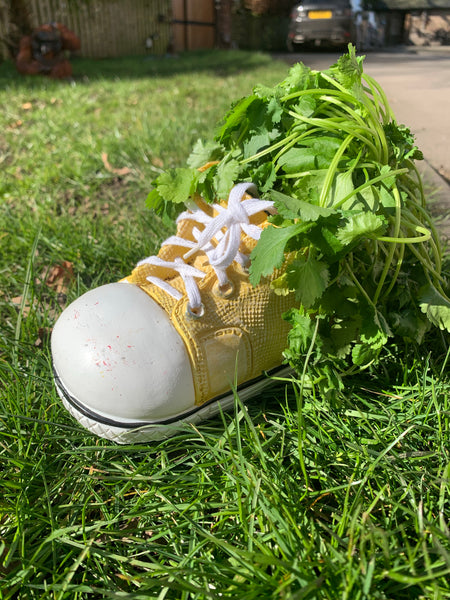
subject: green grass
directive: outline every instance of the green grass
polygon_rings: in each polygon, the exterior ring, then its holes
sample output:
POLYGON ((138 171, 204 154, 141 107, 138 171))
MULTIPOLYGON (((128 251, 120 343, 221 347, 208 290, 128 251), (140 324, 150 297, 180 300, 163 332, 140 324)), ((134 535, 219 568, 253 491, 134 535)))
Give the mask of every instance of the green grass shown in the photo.
POLYGON ((2 470, 0 508, 0 599, 198 598, 369 599, 450 598, 450 394, 448 340, 437 334, 420 354, 415 348, 387 348, 377 369, 369 370, 350 380, 345 404, 334 408, 311 392, 300 398, 300 386, 282 383, 245 407, 236 399, 235 409, 196 428, 188 428, 168 441, 138 446, 118 446, 89 435, 64 411, 53 388, 48 334, 62 305, 92 287, 125 276, 136 261, 154 252, 169 230, 144 207, 150 180, 164 168, 183 164, 196 138, 207 137, 232 100, 248 93, 255 83, 276 83, 288 68, 259 53, 212 53, 188 54, 177 59, 76 60, 74 85, 19 77, 8 63, 0 65, 0 460, 2 470), (69 287, 58 291, 47 282, 53 265, 71 261, 75 276, 69 287), (130 169, 122 177, 106 169, 101 154, 106 153, 111 167, 130 169))

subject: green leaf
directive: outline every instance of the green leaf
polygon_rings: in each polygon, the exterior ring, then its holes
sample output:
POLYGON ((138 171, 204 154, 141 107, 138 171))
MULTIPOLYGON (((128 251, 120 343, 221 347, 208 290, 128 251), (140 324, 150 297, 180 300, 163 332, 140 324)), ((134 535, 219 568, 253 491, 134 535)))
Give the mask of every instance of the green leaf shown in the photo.
POLYGON ((187 160, 188 166, 192 168, 200 168, 208 162, 222 159, 223 151, 221 145, 216 142, 206 142, 206 143, 199 139, 195 144, 192 151, 187 160))
POLYGON ((374 349, 378 349, 385 345, 388 339, 389 335, 392 335, 384 317, 378 312, 374 314, 374 320, 369 324, 362 324, 360 337, 362 341, 374 349))
POLYGON ((337 231, 337 238, 341 241, 343 245, 348 245, 360 238, 367 237, 373 238, 380 234, 387 228, 383 218, 372 213, 364 212, 361 212, 347 217, 347 223, 337 231))
POLYGON ((181 203, 186 202, 195 190, 200 174, 196 169, 184 168, 178 168, 176 169, 170 169, 160 175, 155 181, 157 184, 157 192, 166 202, 181 203))
MULTIPOLYGON (((378 202, 376 194, 373 187, 367 187, 358 193, 358 200, 360 200, 367 210, 372 212, 376 212, 379 203, 378 202)), ((395 206, 395 199, 392 197, 394 204, 395 206)))
POLYGON ((379 354, 380 350, 379 349, 375 349, 370 346, 366 344, 356 344, 352 350, 352 360, 354 364, 358 366, 363 367, 368 365, 376 359, 379 354))
POLYGON ((260 102, 260 100, 256 95, 251 95, 243 98, 234 104, 226 116, 224 122, 217 135, 218 139, 224 140, 229 138, 232 132, 240 126, 247 116, 247 111, 250 105, 255 101, 260 102))
POLYGON ((162 210, 164 206, 165 202, 161 196, 157 188, 153 188, 147 196, 146 201, 146 205, 149 209, 154 211, 159 214, 162 210))
MULTIPOLYGON (((333 185, 331 192, 332 196, 332 201, 329 203, 332 205, 338 204, 342 200, 353 192, 354 188, 352 176, 352 171, 347 171, 342 173, 338 173, 334 180, 333 185)), ((343 206, 343 208, 349 208, 346 202, 343 206)), ((349 202, 353 203, 354 200, 350 197, 349 202)))
POLYGON ((316 153, 310 148, 291 148, 278 159, 278 166, 282 168, 285 173, 298 173, 311 170, 316 168, 316 153))
POLYGON ((333 325, 330 329, 330 338, 334 347, 334 351, 338 357, 343 357, 350 352, 352 343, 358 338, 358 334, 361 324, 360 316, 357 313, 354 317, 350 317, 346 319, 334 319, 333 325))
POLYGON ((363 71, 362 62, 363 64, 363 57, 357 57, 355 47, 351 44, 349 44, 348 53, 341 56, 335 65, 329 69, 329 72, 346 88, 354 91, 355 84, 360 84, 363 71))
POLYGON ((383 165, 380 170, 380 174, 384 177, 382 181, 382 184, 387 187, 387 188, 392 190, 392 189, 396 183, 396 175, 386 176, 389 172, 393 171, 389 165, 383 165))
POLYGON ((293 308, 286 312, 283 317, 291 326, 288 336, 289 345, 291 352, 293 352, 296 358, 307 352, 311 344, 314 330, 314 323, 303 307, 293 308))
POLYGON ((311 117, 314 113, 316 109, 317 105, 315 98, 309 95, 305 95, 307 96, 302 96, 298 104, 294 108, 295 111, 302 115, 306 117, 311 117))
POLYGON ((358 291, 356 287, 348 284, 340 285, 337 281, 335 283, 329 286, 321 298, 321 310, 329 314, 333 315, 333 318, 344 320, 350 317, 355 317, 358 312, 358 307, 356 303, 356 299, 358 295, 358 291))
POLYGON ((285 249, 287 244, 290 239, 297 235, 303 230, 307 228, 304 224, 296 224, 283 228, 276 228, 272 226, 267 227, 262 231, 260 239, 251 254, 250 277, 250 282, 254 285, 258 284, 262 276, 266 276, 272 273, 274 269, 281 267, 285 259, 285 249))
POLYGON ((355 365, 364 367, 376 359, 383 347, 387 342, 392 333, 383 314, 373 306, 366 303, 360 302, 360 314, 362 318, 360 329, 359 343, 354 346, 352 350, 352 359, 355 365))
POLYGON ((244 153, 244 158, 248 158, 253 156, 266 147, 270 144, 270 138, 268 132, 257 134, 252 135, 243 145, 244 153))
POLYGON ((431 324, 424 317, 411 308, 407 308, 401 312, 389 313, 389 320, 394 333, 399 336, 410 341, 420 344, 423 342, 425 335, 431 324))
POLYGON ((321 217, 326 218, 336 213, 332 208, 321 207, 287 195, 277 191, 272 190, 269 195, 270 199, 274 201, 275 206, 281 215, 289 219, 299 218, 303 221, 307 222, 311 222, 315 221, 321 217))
POLYGON ((297 63, 290 69, 289 74, 286 78, 280 85, 288 92, 295 90, 303 90, 308 88, 311 84, 313 78, 311 77, 312 73, 310 68, 306 66, 302 63, 297 63))
POLYGON ((274 205, 277 210, 278 214, 287 219, 291 219, 293 220, 299 218, 299 200, 290 196, 274 190, 269 191, 269 197, 274 203, 274 205))
POLYGON ((220 162, 217 166, 217 169, 214 178, 214 184, 218 199, 227 199, 230 191, 235 184, 240 170, 240 166, 238 161, 234 159, 220 162))
POLYGON ((246 119, 249 125, 249 130, 251 134, 264 132, 268 130, 268 124, 267 103, 266 101, 255 96, 252 101, 248 106, 246 110, 246 119))
POLYGON ((288 287, 294 291, 298 301, 307 308, 311 307, 317 299, 321 297, 327 286, 329 281, 329 272, 326 264, 318 260, 310 256, 306 259, 298 258, 288 267, 287 274, 288 287))
POLYGON ((318 381, 317 385, 319 389, 320 396, 330 403, 335 403, 339 402, 342 392, 345 388, 341 375, 338 372, 331 364, 324 364, 323 366, 321 375, 325 375, 318 381))
POLYGON ((433 285, 429 284, 420 290, 419 295, 419 304, 422 311, 428 318, 431 323, 441 329, 450 332, 450 300, 439 292, 433 285))
POLYGON ((292 195, 300 199, 308 204, 319 205, 320 190, 321 190, 325 182, 326 177, 326 173, 325 169, 320 171, 314 171, 310 174, 303 176, 295 181, 292 189, 283 188, 292 195))
POLYGON ((253 90, 253 94, 258 97, 264 99, 271 99, 273 98, 278 99, 282 97, 285 92, 277 85, 273 87, 267 86, 263 84, 257 84, 253 90))
POLYGON ((161 197, 157 189, 155 187, 148 195, 146 201, 146 207, 160 215, 165 226, 171 229, 176 218, 182 209, 179 204, 175 204, 171 202, 167 202, 164 198, 161 197))
MULTIPOLYGON (((342 143, 342 139, 339 137, 327 135, 322 135, 312 138, 310 145, 315 154, 322 156, 326 160, 327 164, 333 159, 336 153, 339 149, 342 143)), ((307 143, 305 140, 305 145, 307 143)))
POLYGON ((268 113, 271 118, 271 122, 277 124, 281 121, 283 113, 283 107, 278 98, 272 97, 269 102, 267 109, 268 113))
POLYGON ((217 196, 214 179, 216 175, 217 171, 217 165, 214 165, 202 172, 201 172, 199 176, 196 190, 206 202, 211 203, 217 200, 217 196))
POLYGON ((365 345, 375 350, 377 350, 384 346, 392 333, 386 320, 382 313, 373 306, 366 303, 360 302, 360 314, 362 318, 360 333, 360 341, 365 345))
POLYGON ((276 180, 276 174, 274 165, 272 161, 270 161, 260 165, 252 174, 251 178, 252 182, 256 185, 258 189, 261 194, 271 190, 276 180))
MULTIPOLYGON (((381 184, 379 188, 379 194, 380 202, 382 207, 391 211, 395 208, 396 204, 395 198, 392 191, 385 186, 386 185, 381 184)), ((371 189, 370 187, 366 189, 371 189)))
POLYGON ((407 159, 419 160, 423 160, 423 154, 414 143, 414 136, 406 126, 397 124, 395 121, 392 121, 385 126, 384 129, 392 154, 399 163, 407 159))
POLYGON ((312 244, 326 256, 330 264, 330 265, 340 258, 340 254, 344 247, 340 240, 336 237, 335 232, 339 217, 337 214, 325 220, 319 217, 317 224, 308 234, 308 238, 311 244, 312 244))

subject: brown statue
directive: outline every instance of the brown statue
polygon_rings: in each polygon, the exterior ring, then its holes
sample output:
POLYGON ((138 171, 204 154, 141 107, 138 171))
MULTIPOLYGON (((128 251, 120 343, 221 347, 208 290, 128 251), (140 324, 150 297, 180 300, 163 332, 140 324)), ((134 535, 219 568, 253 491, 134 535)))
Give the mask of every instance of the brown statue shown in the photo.
POLYGON ((34 30, 30 36, 24 36, 20 42, 19 52, 16 58, 16 67, 19 72, 23 74, 36 75, 40 74, 59 79, 64 79, 72 77, 72 68, 70 63, 66 56, 65 51, 78 51, 81 45, 77 36, 65 26, 59 23, 49 23, 42 26, 34 30))

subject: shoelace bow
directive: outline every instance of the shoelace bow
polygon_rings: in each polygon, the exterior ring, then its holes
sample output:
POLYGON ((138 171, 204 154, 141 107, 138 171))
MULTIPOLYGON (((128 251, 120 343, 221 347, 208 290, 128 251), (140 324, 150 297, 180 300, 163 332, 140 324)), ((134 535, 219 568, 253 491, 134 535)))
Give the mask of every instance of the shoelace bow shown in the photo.
MULTIPOLYGON (((184 212, 179 215, 177 222, 188 219, 203 226, 202 230, 194 226, 192 232, 195 241, 189 240, 176 236, 171 236, 163 242, 161 246, 174 245, 190 249, 182 256, 177 257, 172 261, 167 261, 157 256, 151 256, 140 261, 137 266, 148 264, 173 270, 181 276, 188 298, 190 310, 195 314, 202 309, 201 295, 196 279, 204 279, 206 273, 184 262, 199 251, 205 254, 217 277, 219 289, 224 288, 230 283, 226 271, 229 265, 235 261, 245 268, 249 261, 249 257, 239 251, 242 232, 254 240, 258 240, 262 231, 260 227, 250 223, 250 217, 260 212, 273 210, 273 202, 254 198, 243 200, 244 194, 249 191, 254 194, 258 191, 252 183, 241 183, 234 186, 229 195, 227 206, 217 204, 211 205, 218 215, 211 217, 198 207, 184 212)), ((151 275, 146 279, 166 292, 178 301, 184 295, 164 279, 151 275)))

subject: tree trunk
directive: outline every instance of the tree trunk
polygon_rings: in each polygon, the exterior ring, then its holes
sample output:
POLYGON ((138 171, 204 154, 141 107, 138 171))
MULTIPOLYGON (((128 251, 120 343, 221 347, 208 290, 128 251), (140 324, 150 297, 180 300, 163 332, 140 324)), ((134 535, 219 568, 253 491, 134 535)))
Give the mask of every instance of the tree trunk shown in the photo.
POLYGON ((230 48, 232 43, 232 0, 220 0, 217 6, 217 44, 219 48, 230 48))

